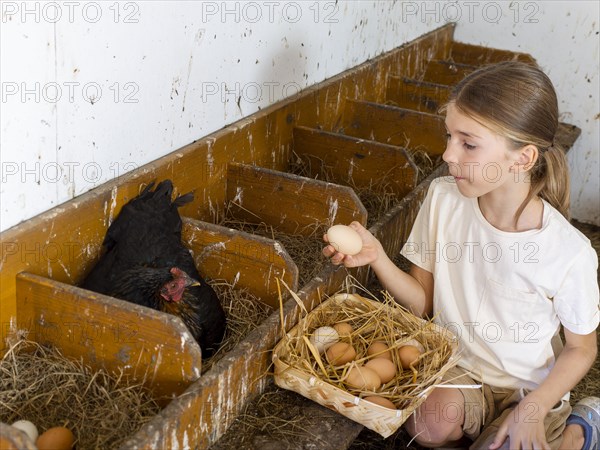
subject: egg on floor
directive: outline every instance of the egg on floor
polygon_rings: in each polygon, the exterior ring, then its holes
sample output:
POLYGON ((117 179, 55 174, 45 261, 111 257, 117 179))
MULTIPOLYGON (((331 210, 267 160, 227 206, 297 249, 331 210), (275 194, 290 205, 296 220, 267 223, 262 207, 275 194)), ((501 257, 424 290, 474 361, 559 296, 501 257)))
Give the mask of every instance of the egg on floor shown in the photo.
POLYGON ((316 329, 313 333, 309 339, 311 343, 317 350, 321 354, 328 348, 335 343, 339 341, 339 336, 337 331, 332 327, 327 326, 323 326, 316 329))
POLYGON ((64 427, 54 427, 47 430, 38 437, 36 444, 39 450, 72 450, 75 439, 73 433, 68 429, 64 427))
POLYGON ((333 246, 337 251, 347 255, 356 255, 362 250, 362 240, 359 234, 352 228, 346 225, 338 224, 329 228, 326 234, 329 244, 333 246))
POLYGON ((383 383, 387 383, 393 379, 397 373, 396 366, 391 360, 382 357, 378 357, 368 361, 364 366, 371 369, 377 373, 383 383))

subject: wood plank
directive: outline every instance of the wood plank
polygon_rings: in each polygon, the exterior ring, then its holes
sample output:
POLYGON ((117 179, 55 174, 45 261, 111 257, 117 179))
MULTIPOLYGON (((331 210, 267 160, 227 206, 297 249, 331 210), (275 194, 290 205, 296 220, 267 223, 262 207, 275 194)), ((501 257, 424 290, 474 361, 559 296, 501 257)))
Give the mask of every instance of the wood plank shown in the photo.
POLYGON ((450 92, 450 86, 417 80, 393 75, 388 77, 386 91, 385 104, 402 108, 411 109, 432 114, 438 114, 439 108, 447 103, 450 92))
POLYGON ((306 127, 295 127, 294 132, 294 152, 308 162, 307 166, 311 172, 309 176, 314 178, 325 173, 331 174, 333 182, 359 188, 369 188, 375 192, 392 192, 402 197, 412 190, 416 185, 418 168, 406 151, 400 147, 306 127))
POLYGON ((294 436, 294 449, 329 450, 347 450, 363 429, 363 425, 341 415, 332 406, 326 407, 293 391, 280 388, 270 380, 262 394, 251 401, 244 410, 244 416, 234 423, 227 431, 209 450, 247 449, 249 442, 255 443, 254 449, 290 449, 290 436, 294 436), (246 421, 250 417, 262 426, 249 428, 246 421), (278 422, 273 422, 273 416, 278 417, 278 422))
POLYGON ((292 174, 249 165, 233 163, 229 165, 227 176, 227 193, 232 205, 231 210, 236 218, 253 223, 263 222, 282 232, 294 235, 312 235, 317 228, 325 229, 335 223, 349 223, 355 220, 363 224, 367 223, 367 211, 351 188, 292 174))
POLYGON ((16 273, 26 271, 71 284, 79 283, 96 262, 106 230, 125 202, 132 198, 150 181, 170 178, 181 193, 195 190, 195 201, 181 209, 183 215, 215 223, 215 216, 226 204, 226 173, 229 162, 249 163, 278 170, 287 170, 294 126, 299 125, 313 126, 320 123, 335 123, 343 115, 345 98, 366 97, 373 100, 384 97, 386 74, 394 71, 413 77, 422 71, 429 57, 442 58, 448 56, 455 25, 448 24, 416 39, 408 44, 376 57, 358 66, 307 89, 205 137, 200 123, 198 127, 198 140, 102 185, 59 206, 22 223, 0 234, 0 315, 2 323, 0 345, 0 354, 5 350, 4 338, 11 321, 16 315, 16 273))
POLYGON ((17 325, 19 329, 29 330, 28 338, 42 344, 48 344, 59 348, 65 356, 80 358, 94 369, 102 368, 117 372, 122 369, 135 380, 143 382, 159 397, 180 394, 194 381, 200 378, 202 361, 200 348, 180 318, 148 308, 28 273, 19 273, 17 277, 17 325))
MULTIPOLYGON (((279 311, 270 316, 241 343, 185 392, 174 400, 154 418, 145 425, 133 436, 122 445, 121 450, 135 448, 161 449, 182 448, 206 448, 224 434, 236 417, 243 409, 249 400, 264 390, 271 370, 271 351, 282 335, 279 311)), ((297 292, 299 300, 309 312, 320 303, 325 296, 336 293, 346 278, 348 271, 342 267, 329 265, 318 277, 314 278, 297 292)), ((302 310, 294 300, 290 299, 283 305, 284 328, 289 331, 297 322, 302 310)), ((361 277, 356 270, 349 270, 364 281, 366 272, 361 277)), ((283 293, 287 292, 282 285, 283 293)))
POLYGON ((515 52, 507 50, 497 49, 480 46, 454 41, 451 46, 449 60, 459 63, 479 66, 481 65, 505 61, 522 61, 528 63, 536 63, 535 59, 530 54, 515 52))
POLYGON ((430 61, 427 65, 421 80, 432 83, 453 86, 459 82, 467 75, 477 69, 477 66, 455 63, 447 61, 436 61, 430 61))
POLYGON ((236 288, 247 289, 265 303, 276 309, 279 308, 278 292, 275 278, 283 279, 292 289, 297 290, 299 276, 297 266, 285 249, 279 242, 259 236, 213 224, 188 218, 183 218, 182 241, 191 249, 196 264, 202 276, 209 279, 224 279, 231 283, 235 283, 236 288))
POLYGON ((355 100, 348 100, 343 123, 341 129, 337 131, 348 135, 403 147, 410 151, 423 150, 430 154, 441 155, 445 149, 445 129, 443 117, 422 112, 387 105, 355 100))

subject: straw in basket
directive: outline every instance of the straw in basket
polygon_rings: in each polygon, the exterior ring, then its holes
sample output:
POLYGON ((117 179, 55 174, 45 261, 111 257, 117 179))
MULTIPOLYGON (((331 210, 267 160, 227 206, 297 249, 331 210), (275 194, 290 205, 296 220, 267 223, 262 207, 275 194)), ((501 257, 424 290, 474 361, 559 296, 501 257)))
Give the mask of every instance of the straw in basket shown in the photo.
POLYGON ((384 300, 380 301, 349 293, 339 293, 325 300, 316 308, 300 318, 297 325, 285 334, 273 350, 274 374, 275 383, 280 387, 294 391, 322 405, 330 408, 378 433, 385 438, 394 433, 426 398, 433 388, 441 384, 443 374, 458 362, 456 339, 449 331, 429 321, 418 318, 396 303, 385 291, 384 300), (383 341, 389 348, 388 354, 397 369, 395 377, 375 390, 354 389, 345 382, 352 367, 360 366, 382 354, 368 355, 367 350, 374 341, 383 341), (324 354, 320 354, 310 340, 316 329, 323 326, 330 326, 344 321, 351 325, 353 330, 350 334, 341 337, 341 341, 350 343, 356 351, 356 359, 340 366, 330 365, 324 354), (421 350, 420 356, 404 371, 396 350, 405 345, 415 345, 421 350), (381 406, 365 399, 370 396, 382 397, 392 402, 396 409, 381 406))

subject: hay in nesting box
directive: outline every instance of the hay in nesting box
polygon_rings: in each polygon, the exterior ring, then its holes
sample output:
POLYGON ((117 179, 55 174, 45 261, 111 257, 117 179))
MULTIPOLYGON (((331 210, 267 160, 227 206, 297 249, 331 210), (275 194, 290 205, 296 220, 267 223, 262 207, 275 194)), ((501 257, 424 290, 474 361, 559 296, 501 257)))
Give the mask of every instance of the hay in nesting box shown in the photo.
POLYGON ((246 289, 236 289, 235 286, 224 280, 213 280, 209 283, 216 292, 225 312, 227 323, 225 335, 222 343, 217 352, 203 362, 202 373, 206 372, 218 361, 236 346, 253 330, 269 316, 273 310, 272 307, 264 303, 246 289))
POLYGON ((388 399, 399 409, 408 408, 417 396, 436 381, 443 367, 447 370, 452 356, 456 350, 456 345, 448 333, 444 333, 430 321, 426 321, 415 316, 396 303, 387 291, 383 291, 383 300, 369 299, 353 294, 337 294, 304 317, 300 319, 294 333, 288 333, 282 342, 279 358, 290 366, 297 368, 329 384, 361 398, 375 394, 388 399), (388 345, 392 359, 398 369, 394 378, 375 391, 360 390, 347 386, 346 379, 349 370, 355 366, 364 364, 378 355, 368 356, 367 349, 375 341, 382 341, 388 345), (356 351, 356 357, 352 362, 339 366, 330 365, 324 355, 320 355, 310 343, 310 338, 316 329, 322 326, 331 326, 340 322, 352 324, 353 332, 339 341, 351 344, 356 351), (409 369, 403 370, 396 350, 405 345, 421 345, 423 350, 417 361, 409 369))
MULTIPOLYGON (((342 184, 353 189, 367 210, 368 215, 367 228, 371 226, 402 199, 394 190, 394 182, 393 173, 395 168, 390 168, 377 179, 372 181, 368 186, 357 184, 351 176, 347 181, 335 180, 332 169, 319 158, 312 156, 300 156, 294 153, 290 167, 290 172, 300 176, 308 177, 333 183, 342 184)), ((429 175, 437 165, 423 148, 412 148, 408 147, 409 142, 407 138, 407 150, 417 167, 417 184, 429 175)))
POLYGON ((236 219, 231 212, 231 206, 240 207, 240 206, 232 202, 228 206, 222 219, 218 224, 227 227, 275 240, 281 243, 297 266, 299 271, 299 279, 300 285, 303 285, 319 274, 327 263, 327 259, 322 254, 322 249, 325 244, 322 238, 328 226, 324 224, 315 223, 297 231, 292 234, 283 232, 278 230, 272 226, 267 224, 259 217, 257 217, 257 223, 252 223, 245 221, 236 219))
POLYGON ((94 371, 81 362, 66 358, 57 349, 44 347, 34 342, 22 339, 12 344, 0 362, 0 421, 10 424, 18 420, 28 420, 34 423, 40 432, 55 426, 64 426, 72 431, 76 438, 76 449, 111 449, 116 448, 159 412, 160 408, 141 383, 133 383, 122 374, 111 374, 103 370, 94 371))

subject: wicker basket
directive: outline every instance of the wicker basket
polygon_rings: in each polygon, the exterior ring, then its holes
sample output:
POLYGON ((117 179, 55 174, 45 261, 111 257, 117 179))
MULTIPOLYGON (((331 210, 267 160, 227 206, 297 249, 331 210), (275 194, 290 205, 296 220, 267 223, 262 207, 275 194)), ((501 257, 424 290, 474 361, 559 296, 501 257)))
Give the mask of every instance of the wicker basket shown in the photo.
MULTIPOLYGON (((336 294, 326 300, 300 320, 275 347, 272 356, 275 368, 274 376, 275 382, 280 387, 294 391, 355 421, 378 433, 385 438, 394 433, 423 401, 435 386, 440 384, 444 373, 457 363, 457 343, 453 335, 442 327, 414 316, 392 301, 383 303, 354 294, 336 294), (389 331, 397 345, 416 338, 425 348, 414 374, 420 373, 418 380, 404 384, 394 380, 384 387, 385 393, 375 393, 385 397, 394 393, 397 405, 402 404, 396 411, 362 399, 374 392, 363 392, 347 388, 340 380, 329 378, 323 371, 328 362, 317 361, 307 342, 307 338, 316 328, 343 320, 353 322, 352 314, 358 322, 373 312, 382 313, 391 318, 389 331)), ((408 379, 414 375, 409 372, 408 379)), ((360 350, 357 359, 361 358, 360 350)))

